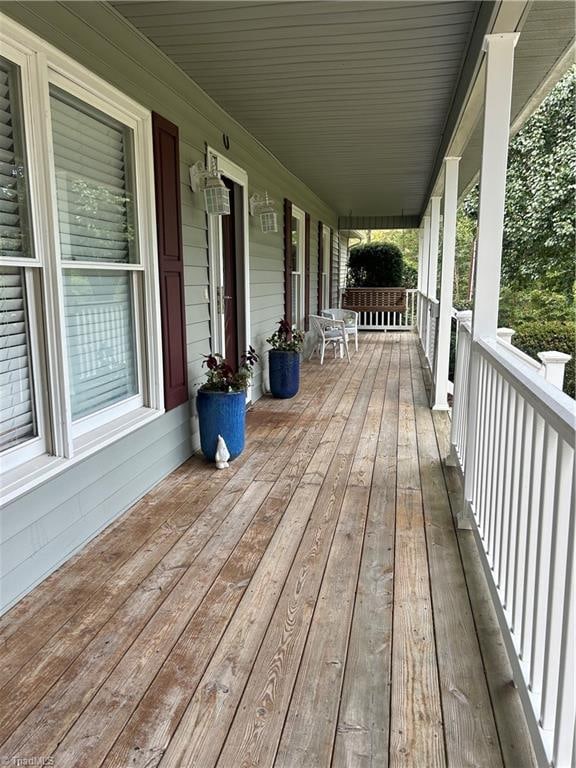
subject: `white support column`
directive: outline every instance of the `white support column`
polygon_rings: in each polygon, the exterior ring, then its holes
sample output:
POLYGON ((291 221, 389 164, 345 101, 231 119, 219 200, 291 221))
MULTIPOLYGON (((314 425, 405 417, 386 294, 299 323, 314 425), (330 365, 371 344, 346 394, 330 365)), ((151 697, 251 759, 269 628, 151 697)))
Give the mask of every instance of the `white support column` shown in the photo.
MULTIPOLYGON (((436 299, 437 285, 439 241, 441 196, 431 196, 430 237, 429 254, 427 276, 427 285, 425 291, 428 299, 436 299)), ((425 341, 425 352, 432 369, 434 368, 433 362, 430 358, 430 354, 432 342, 432 317, 430 313, 430 303, 428 300, 427 305, 428 313, 426 327, 427 331, 425 341)))
POLYGON ((422 220, 419 230, 418 266, 418 276, 416 300, 417 304, 417 326, 419 330, 421 326, 421 313, 422 303, 420 294, 422 290, 423 272, 424 248, 424 225, 422 220))
POLYGON ((483 47, 487 54, 487 62, 479 202, 477 251, 473 325, 473 338, 495 338, 498 318, 507 161, 509 144, 514 50, 519 34, 515 33, 486 35, 483 47))
POLYGON ((429 266, 430 238, 430 217, 429 213, 426 213, 423 220, 424 224, 423 241, 423 261, 422 284, 422 293, 427 295, 428 276, 429 266))
POLYGON ((458 199, 458 181, 459 157, 446 157, 444 163, 444 210, 441 285, 440 298, 440 306, 438 322, 438 340, 436 354, 436 360, 433 405, 433 410, 448 410, 448 384, 452 313, 453 290, 456 240, 456 226, 458 199))
POLYGON ((439 244, 440 224, 441 196, 432 196, 431 201, 430 234, 429 267, 428 276, 427 296, 432 299, 436 299, 437 285, 439 244))
POLYGON ((470 359, 468 413, 468 425, 466 445, 466 469, 464 481, 464 508, 461 521, 465 526, 473 499, 475 452, 479 389, 479 361, 474 349, 474 341, 480 338, 496 338, 499 302, 501 261, 505 200, 506 173, 509 142, 514 50, 520 33, 504 33, 485 36, 484 43, 486 59, 485 103, 483 121, 483 132, 480 182, 477 251, 471 352, 470 359))
POLYGON ((423 218, 423 240, 422 279, 420 301, 421 310, 420 313, 420 321, 419 334, 422 345, 424 347, 426 335, 428 306, 426 299, 424 298, 427 294, 429 258, 430 240, 430 216, 427 211, 423 218))

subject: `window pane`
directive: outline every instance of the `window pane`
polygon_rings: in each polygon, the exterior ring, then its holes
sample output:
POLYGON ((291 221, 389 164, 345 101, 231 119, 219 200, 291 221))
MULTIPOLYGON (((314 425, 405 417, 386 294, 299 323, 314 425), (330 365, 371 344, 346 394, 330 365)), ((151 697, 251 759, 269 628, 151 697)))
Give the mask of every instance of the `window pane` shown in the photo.
POLYGON ((27 167, 25 159, 24 140, 20 88, 19 67, 0 57, 0 258, 20 258, 33 256, 28 221, 28 210, 27 167))
POLYGON ((0 267, 0 450, 5 450, 28 440, 36 435, 28 322, 24 273, 23 269, 0 267))
POLYGON ((299 266, 299 233, 298 220, 294 217, 291 218, 291 250, 292 262, 291 271, 296 272, 300 271, 299 266))
POLYGON ((301 312, 300 277, 299 273, 292 273, 292 322, 293 326, 300 328, 302 324, 301 312))
POLYGON ((135 231, 132 131, 120 123, 51 85, 51 112, 61 253, 64 260, 128 263, 137 262, 135 231))
POLYGON ((64 287, 65 323, 67 340, 72 412, 72 418, 77 419, 117 403, 138 393, 134 320, 134 311, 131 288, 131 274, 124 272, 98 272, 89 270, 73 271, 66 270, 63 277, 64 287))

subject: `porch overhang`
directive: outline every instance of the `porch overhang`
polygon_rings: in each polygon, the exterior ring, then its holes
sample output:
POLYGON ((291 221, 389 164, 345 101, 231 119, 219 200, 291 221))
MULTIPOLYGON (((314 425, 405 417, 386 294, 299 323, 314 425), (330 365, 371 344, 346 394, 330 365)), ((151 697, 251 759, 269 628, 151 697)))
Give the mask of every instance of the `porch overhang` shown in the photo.
POLYGON ((461 156, 460 193, 474 181, 479 170, 485 58, 481 47, 486 34, 522 31, 515 62, 512 120, 516 128, 530 115, 562 69, 567 67, 574 34, 572 3, 561 0, 463 2, 344 2, 271 3, 223 2, 113 2, 119 21, 128 19, 237 121, 245 127, 288 168, 339 214, 342 228, 410 228, 418 225, 429 199, 441 182, 443 158, 448 154, 461 156))

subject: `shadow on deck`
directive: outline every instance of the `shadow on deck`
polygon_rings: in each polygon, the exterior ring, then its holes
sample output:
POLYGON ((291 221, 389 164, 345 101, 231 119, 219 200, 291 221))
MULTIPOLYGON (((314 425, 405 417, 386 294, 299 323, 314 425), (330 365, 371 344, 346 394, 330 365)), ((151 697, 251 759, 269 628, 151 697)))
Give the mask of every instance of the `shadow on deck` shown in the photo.
POLYGON ((249 413, 247 446, 243 455, 222 473, 194 456, 0 620, 3 660, 1 671, 0 758, 52 758, 56 767, 145 766, 329 768, 466 766, 527 768, 533 764, 526 730, 470 531, 455 531, 450 502, 457 503, 459 478, 440 460, 448 451, 449 416, 431 414, 416 337, 410 334, 364 334, 351 366, 340 360, 305 363, 301 393, 291 401, 260 400, 249 413))

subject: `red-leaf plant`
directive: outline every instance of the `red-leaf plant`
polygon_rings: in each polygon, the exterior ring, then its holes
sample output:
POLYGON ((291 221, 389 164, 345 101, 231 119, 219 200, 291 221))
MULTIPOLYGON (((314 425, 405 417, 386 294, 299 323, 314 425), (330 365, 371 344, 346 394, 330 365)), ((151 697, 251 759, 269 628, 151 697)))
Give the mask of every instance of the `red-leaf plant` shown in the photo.
POLYGON ((304 342, 305 335, 303 331, 293 329, 285 319, 281 319, 278 324, 278 328, 271 337, 265 340, 276 350, 294 352, 300 352, 304 342))
POLYGON ((207 382, 201 386, 202 391, 223 392, 236 392, 245 391, 253 375, 254 368, 259 359, 257 354, 253 347, 249 346, 249 350, 242 355, 239 367, 236 372, 219 354, 205 355, 202 364, 206 369, 207 382))

